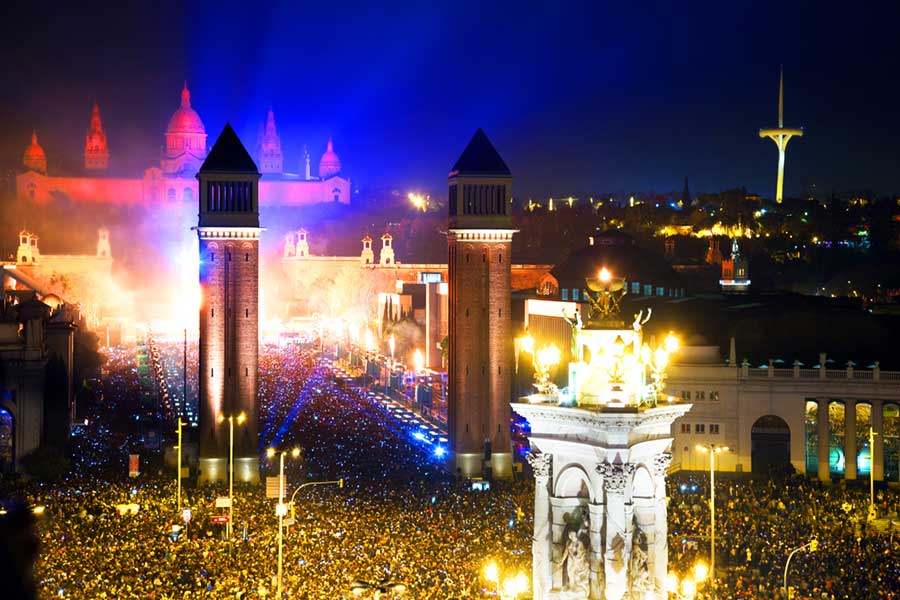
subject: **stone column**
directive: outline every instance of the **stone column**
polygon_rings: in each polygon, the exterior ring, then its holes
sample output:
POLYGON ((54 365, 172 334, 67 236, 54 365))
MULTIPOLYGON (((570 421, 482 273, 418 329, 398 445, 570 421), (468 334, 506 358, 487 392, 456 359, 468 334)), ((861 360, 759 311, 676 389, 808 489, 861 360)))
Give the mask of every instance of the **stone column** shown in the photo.
POLYGON ((653 473, 656 485, 655 502, 655 535, 652 547, 648 546, 650 571, 657 597, 666 597, 666 584, 668 549, 666 477, 668 469, 672 461, 672 455, 669 451, 654 456, 653 473))
POLYGON ((546 600, 552 585, 551 558, 551 549, 552 545, 551 532, 550 498, 549 500, 552 465, 552 454, 530 452, 526 458, 533 469, 535 480, 534 528, 532 555, 533 553, 533 574, 532 587, 534 600, 546 600))
POLYGON ((829 400, 824 398, 818 398, 817 419, 818 443, 818 476, 820 481, 827 484, 831 483, 829 464, 829 451, 830 435, 828 406, 829 400))
POLYGON ((631 484, 631 478, 636 466, 628 463, 618 464, 605 462, 598 465, 597 470, 602 475, 606 497, 605 520, 606 525, 605 548, 605 600, 621 600, 628 588, 627 567, 630 554, 632 509, 627 491, 631 484))
POLYGON ((884 442, 883 419, 883 403, 879 400, 873 400, 871 403, 871 425, 875 434, 873 442, 873 446, 870 450, 872 459, 871 466, 871 476, 876 481, 884 481, 884 442))
POLYGON ((857 453, 856 410, 856 401, 848 398, 845 402, 845 433, 844 438, 845 480, 857 480, 857 453))
POLYGON ((592 503, 588 506, 590 518, 590 552, 589 556, 590 576, 590 599, 603 599, 605 579, 603 530, 605 504, 596 504, 592 503))

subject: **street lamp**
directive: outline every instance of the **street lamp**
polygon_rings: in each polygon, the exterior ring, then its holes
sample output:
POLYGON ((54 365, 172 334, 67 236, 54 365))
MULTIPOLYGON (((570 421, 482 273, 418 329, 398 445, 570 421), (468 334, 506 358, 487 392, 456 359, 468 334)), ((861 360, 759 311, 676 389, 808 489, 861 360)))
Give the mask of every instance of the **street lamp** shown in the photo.
POLYGON ((244 423, 246 419, 246 414, 242 412, 235 417, 234 415, 225 416, 220 414, 217 422, 222 423, 227 419, 229 426, 229 518, 226 527, 226 532, 230 544, 232 539, 233 523, 233 491, 234 443, 233 435, 235 419, 239 425, 244 423))
MULTIPOLYGON (((283 502, 284 498, 284 465, 285 455, 289 453, 287 450, 278 452, 274 447, 267 450, 267 457, 270 459, 274 457, 276 453, 280 454, 279 479, 279 501, 276 507, 276 513, 278 517, 278 551, 277 574, 277 591, 276 596, 279 600, 283 597, 282 593, 283 583, 283 519, 287 511, 287 505, 283 502)), ((295 447, 290 453, 293 458, 297 458, 300 454, 300 449, 295 447)))
POLYGON ((810 542, 793 550, 790 552, 786 561, 783 580, 784 594, 784 598, 788 600, 788 586, 787 581, 789 565, 792 558, 797 552, 808 548, 810 552, 816 552, 818 548, 818 539, 813 538, 810 542))
POLYGON ((716 581, 715 568, 715 456, 729 450, 727 446, 717 446, 714 444, 699 444, 695 447, 702 452, 708 452, 710 456, 710 511, 711 517, 710 540, 710 565, 709 572, 711 580, 712 597, 715 598, 715 585, 716 581))
POLYGON ((322 485, 326 485, 337 484, 339 488, 343 488, 344 483, 344 479, 342 478, 338 480, 318 481, 309 482, 302 484, 294 490, 290 499, 288 506, 293 507, 295 495, 302 489, 309 486, 322 485))
POLYGON ((374 599, 379 600, 381 594, 385 594, 394 592, 401 593, 405 592, 407 588, 406 584, 392 580, 391 575, 387 574, 383 579, 378 582, 370 582, 359 580, 354 581, 351 585, 350 590, 355 596, 359 596, 370 590, 374 592, 374 599))

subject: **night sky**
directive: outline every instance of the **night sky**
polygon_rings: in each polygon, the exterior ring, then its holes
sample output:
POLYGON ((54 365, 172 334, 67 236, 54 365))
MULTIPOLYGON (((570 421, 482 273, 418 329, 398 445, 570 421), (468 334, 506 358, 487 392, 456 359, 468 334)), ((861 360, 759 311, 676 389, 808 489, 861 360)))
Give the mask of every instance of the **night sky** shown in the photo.
POLYGON ((483 127, 514 172, 517 196, 679 190, 686 174, 694 193, 742 186, 767 196, 773 195, 777 153, 772 141, 758 139, 758 128, 777 125, 777 68, 785 64, 785 126, 805 127, 806 136, 789 144, 786 171, 786 195, 873 190, 881 195, 900 191, 900 44, 897 40, 898 4, 880 9, 812 2, 805 6, 777 1, 688 3, 592 2, 581 5, 558 2, 419 2, 405 7, 389 3, 265 2, 127 2, 91 7, 81 2, 5 2, 0 45, 5 76, 0 101, 0 160, 6 172, 16 166, 35 126, 54 170, 78 168, 93 99, 99 100, 112 154, 120 168, 135 174, 157 160, 167 119, 177 107, 184 78, 212 141, 228 119, 252 148, 267 106, 274 106, 288 169, 298 171, 304 142, 317 162, 330 134, 346 171, 358 186, 442 189, 447 171, 476 128, 483 127))

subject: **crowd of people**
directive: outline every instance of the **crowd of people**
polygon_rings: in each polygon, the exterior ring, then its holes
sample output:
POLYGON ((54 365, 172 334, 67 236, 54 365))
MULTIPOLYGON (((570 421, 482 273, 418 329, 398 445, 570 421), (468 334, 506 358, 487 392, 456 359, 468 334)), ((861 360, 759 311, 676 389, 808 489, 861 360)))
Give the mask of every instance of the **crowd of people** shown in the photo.
MULTIPOLYGON (((304 481, 344 478, 344 486, 315 486, 300 491, 284 539, 284 593, 291 599, 349 598, 353 580, 377 582, 387 576, 406 585, 412 598, 483 598, 489 585, 480 575, 485 562, 492 559, 511 572, 530 572, 530 522, 516 518, 529 512, 532 494, 528 483, 496 485, 490 493, 472 492, 440 470, 433 456, 375 413, 356 391, 338 386, 314 355, 291 347, 264 349, 260 361, 261 445, 282 448, 301 447, 301 456, 285 463, 289 492, 304 481)), ((193 511, 186 528, 175 507, 175 483, 166 473, 142 474, 136 479, 82 472, 54 485, 21 484, 18 490, 33 504, 47 507, 38 524, 41 546, 36 576, 40 598, 273 598, 276 590, 277 522, 274 499, 267 499, 262 486, 236 486, 233 542, 224 540, 224 527, 210 519, 227 511, 215 508, 215 498, 226 494, 226 486, 187 488, 182 503, 193 511), (118 514, 116 505, 139 504, 137 514, 118 514)), ((275 474, 264 466, 264 476, 275 474)))
MULTIPOLYGON (((776 599, 784 597, 783 578, 787 556, 794 550, 816 540, 817 549, 805 548, 797 552, 791 562, 788 584, 797 598, 824 599, 900 599, 900 529, 893 534, 900 496, 896 491, 879 491, 876 500, 877 521, 869 521, 869 488, 822 485, 803 476, 782 475, 755 479, 716 480, 716 570, 718 575, 715 597, 721 600, 754 599, 776 599)), ((708 476, 677 475, 669 479, 670 502, 668 512, 670 539, 670 570, 689 577, 693 565, 700 561, 710 564, 709 540, 710 522, 708 476)), ((713 598, 711 586, 700 586, 700 597, 713 598)))
MULTIPOLYGON (((260 348, 260 447, 301 448, 301 455, 286 461, 288 494, 305 481, 344 479, 344 485, 312 486, 298 493, 284 534, 284 595, 292 599, 349 598, 353 580, 376 582, 388 577, 407 586, 407 597, 425 600, 492 597, 496 591, 482 576, 486 561, 496 562, 503 574, 531 573, 533 482, 529 476, 478 493, 440 468, 434 456, 369 405, 357 390, 339 384, 315 353, 293 346, 260 348)), ((227 486, 186 486, 182 501, 193 513, 185 524, 176 507, 174 481, 169 471, 158 467, 129 480, 121 452, 122 438, 112 433, 101 412, 84 432, 75 452, 84 456, 65 480, 52 484, 19 481, 3 483, 2 495, 22 495, 31 505, 45 507, 37 522, 40 551, 35 577, 39 597, 85 599, 275 598, 276 594, 277 535, 276 500, 266 498, 264 486, 236 486, 233 539, 225 540, 225 526, 211 520, 227 511, 216 507, 216 498, 227 494, 227 486)), ((781 576, 788 551, 816 537, 821 545, 816 553, 799 552, 791 566, 793 584, 800 598, 898 599, 900 590, 896 543, 890 535, 875 535, 859 511, 866 503, 864 492, 840 487, 823 488, 797 476, 789 479, 725 480, 717 482, 718 599, 781 598, 781 576)), ((669 527, 670 569, 685 575, 699 559, 708 560, 708 480, 696 475, 675 475, 670 480, 669 527)), ((127 352, 116 351, 107 366, 100 407, 113 410, 136 405, 134 398, 116 401, 138 377, 127 352)), ((888 491, 879 498, 881 515, 896 510, 898 494, 888 491)), ((709 585, 700 587, 700 597, 712 597, 709 585)), ((272 466, 263 464, 263 476, 275 476, 272 466)))

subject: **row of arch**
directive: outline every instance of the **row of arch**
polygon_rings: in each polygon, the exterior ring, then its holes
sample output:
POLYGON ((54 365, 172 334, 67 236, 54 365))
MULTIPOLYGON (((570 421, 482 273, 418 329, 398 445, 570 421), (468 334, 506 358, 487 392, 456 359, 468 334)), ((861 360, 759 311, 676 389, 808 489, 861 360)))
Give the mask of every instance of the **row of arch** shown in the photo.
MULTIPOLYGON (((594 488, 588 475, 580 465, 572 464, 563 468, 556 480, 553 491, 553 495, 558 498, 586 498, 595 504, 594 488)), ((631 498, 653 498, 655 494, 655 484, 649 469, 644 465, 638 465, 632 476, 631 498)))

